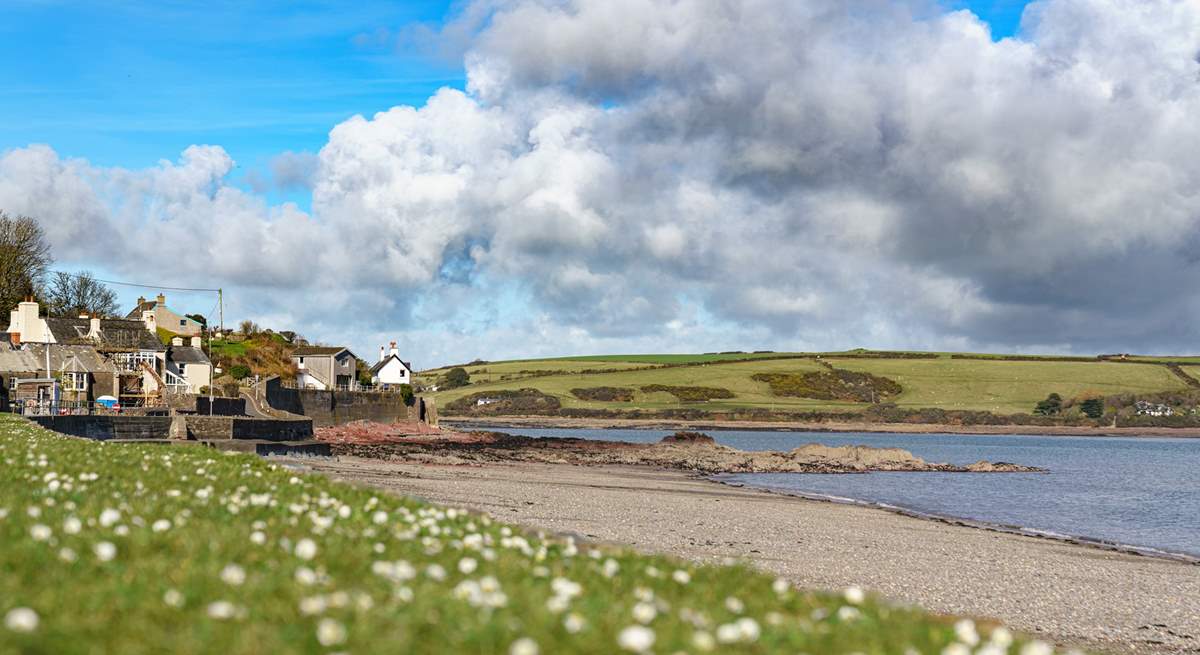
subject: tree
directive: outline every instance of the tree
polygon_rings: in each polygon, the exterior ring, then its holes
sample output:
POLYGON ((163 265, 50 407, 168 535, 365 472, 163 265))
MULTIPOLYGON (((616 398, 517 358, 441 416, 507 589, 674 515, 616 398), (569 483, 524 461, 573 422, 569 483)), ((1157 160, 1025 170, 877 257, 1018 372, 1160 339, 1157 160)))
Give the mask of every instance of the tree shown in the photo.
POLYGON ((1062 399, 1060 395, 1056 393, 1050 393, 1047 398, 1037 403, 1033 413, 1045 416, 1056 415, 1060 413, 1062 408, 1062 399))
POLYGON ((1081 403, 1080 409, 1087 417, 1094 419, 1098 419, 1102 417, 1104 412, 1104 401, 1100 398, 1088 398, 1081 403))
POLYGON ((115 292, 94 278, 90 272, 84 271, 76 275, 60 272, 54 273, 43 293, 43 298, 47 306, 48 315, 60 317, 75 317, 85 314, 106 317, 114 315, 117 310, 117 301, 115 292))
POLYGON ((415 394, 412 385, 408 384, 400 384, 400 393, 403 403, 407 406, 413 406, 415 401, 415 394))
POLYGON ((461 367, 456 367, 449 370, 443 377, 442 387, 446 389, 452 389, 468 385, 470 382, 470 377, 467 371, 461 367))
POLYGON ((187 314, 185 317, 195 321, 203 327, 201 328, 207 328, 207 320, 205 316, 198 314, 187 314))
POLYGON ((250 320, 242 320, 239 325, 239 330, 244 336, 249 337, 256 335, 260 330, 260 328, 257 324, 250 320))
POLYGON ((0 311, 8 312, 27 297, 34 295, 52 261, 43 230, 35 219, 25 216, 12 217, 0 210, 0 311))

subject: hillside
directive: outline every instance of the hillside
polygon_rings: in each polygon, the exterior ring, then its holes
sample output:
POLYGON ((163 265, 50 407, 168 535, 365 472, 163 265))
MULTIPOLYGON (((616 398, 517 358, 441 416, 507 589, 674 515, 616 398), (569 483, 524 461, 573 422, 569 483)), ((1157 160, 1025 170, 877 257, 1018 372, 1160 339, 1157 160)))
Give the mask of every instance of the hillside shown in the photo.
MULTIPOLYGON (((558 405, 563 410, 655 411, 690 410, 710 413, 752 411, 780 413, 816 412, 861 413, 885 403, 901 409, 988 412, 1003 415, 1032 413, 1038 402, 1055 392, 1065 400, 1121 395, 1144 396, 1165 392, 1190 394, 1200 383, 1200 362, 1197 358, 1012 356, 984 354, 853 351, 833 353, 734 353, 687 355, 613 355, 476 363, 466 366, 472 384, 432 394, 448 415, 464 413, 460 399, 492 401, 526 388, 544 395, 538 407, 558 405)), ((421 373, 417 381, 436 385, 448 368, 421 373)), ((517 401, 515 410, 480 410, 497 414, 519 414, 522 403, 517 401)))

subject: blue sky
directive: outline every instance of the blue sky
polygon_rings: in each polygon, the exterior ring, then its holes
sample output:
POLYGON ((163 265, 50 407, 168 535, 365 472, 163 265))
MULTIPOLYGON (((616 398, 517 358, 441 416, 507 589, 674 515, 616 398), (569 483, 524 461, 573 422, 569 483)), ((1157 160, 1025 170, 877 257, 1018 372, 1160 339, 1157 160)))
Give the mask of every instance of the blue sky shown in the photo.
MULTIPOLYGON (((439 24, 454 8, 448 0, 329 2, 318 0, 249 3, 230 0, 191 3, 125 0, 103 3, 7 0, 0 9, 0 60, 21 63, 0 68, 0 150, 46 142, 64 156, 85 158, 97 165, 144 168, 162 159, 173 160, 190 144, 220 144, 235 158, 241 173, 265 171, 270 158, 284 151, 316 151, 324 144, 329 128, 355 114, 369 115, 399 104, 419 105, 440 86, 462 87, 464 74, 458 65, 416 52, 396 36, 405 26, 439 24)), ((1016 32, 1024 0, 974 0, 948 5, 968 8, 991 23, 997 38, 1016 32)), ((292 194, 287 198, 307 207, 306 199, 292 194)))

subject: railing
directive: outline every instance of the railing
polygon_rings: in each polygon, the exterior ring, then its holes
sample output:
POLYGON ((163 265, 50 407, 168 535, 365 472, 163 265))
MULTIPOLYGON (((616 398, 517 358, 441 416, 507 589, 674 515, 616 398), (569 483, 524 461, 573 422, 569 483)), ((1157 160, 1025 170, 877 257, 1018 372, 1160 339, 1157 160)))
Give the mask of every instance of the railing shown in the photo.
POLYGON ((26 416, 56 416, 79 415, 113 415, 125 413, 139 413, 145 408, 139 407, 135 408, 121 407, 111 408, 104 404, 87 401, 51 401, 27 399, 10 401, 9 408, 10 413, 26 416))
MULTIPOLYGON (((375 385, 356 384, 352 385, 337 385, 330 390, 388 394, 397 394, 401 393, 399 385, 375 385)), ((279 385, 283 388, 301 390, 316 390, 316 387, 307 387, 301 386, 293 381, 285 381, 281 380, 279 385)))

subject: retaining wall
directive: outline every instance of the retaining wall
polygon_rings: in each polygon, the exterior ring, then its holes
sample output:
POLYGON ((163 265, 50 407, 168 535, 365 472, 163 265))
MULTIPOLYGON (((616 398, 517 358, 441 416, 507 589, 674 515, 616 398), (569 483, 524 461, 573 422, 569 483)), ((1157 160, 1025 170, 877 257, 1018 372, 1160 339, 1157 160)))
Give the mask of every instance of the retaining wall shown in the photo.
POLYGON ((338 425, 360 420, 387 423, 409 419, 409 407, 404 404, 400 394, 393 393, 339 391, 325 391, 285 388, 277 377, 264 382, 266 402, 274 409, 310 417, 317 428, 338 425))
POLYGON ((183 417, 188 440, 199 440, 255 439, 273 441, 305 441, 313 438, 313 421, 309 419, 270 419, 224 416, 210 416, 191 415, 183 417))
POLYGON ((69 435, 99 440, 120 439, 168 439, 172 419, 167 416, 75 415, 67 416, 29 416, 28 419, 47 429, 69 435))

